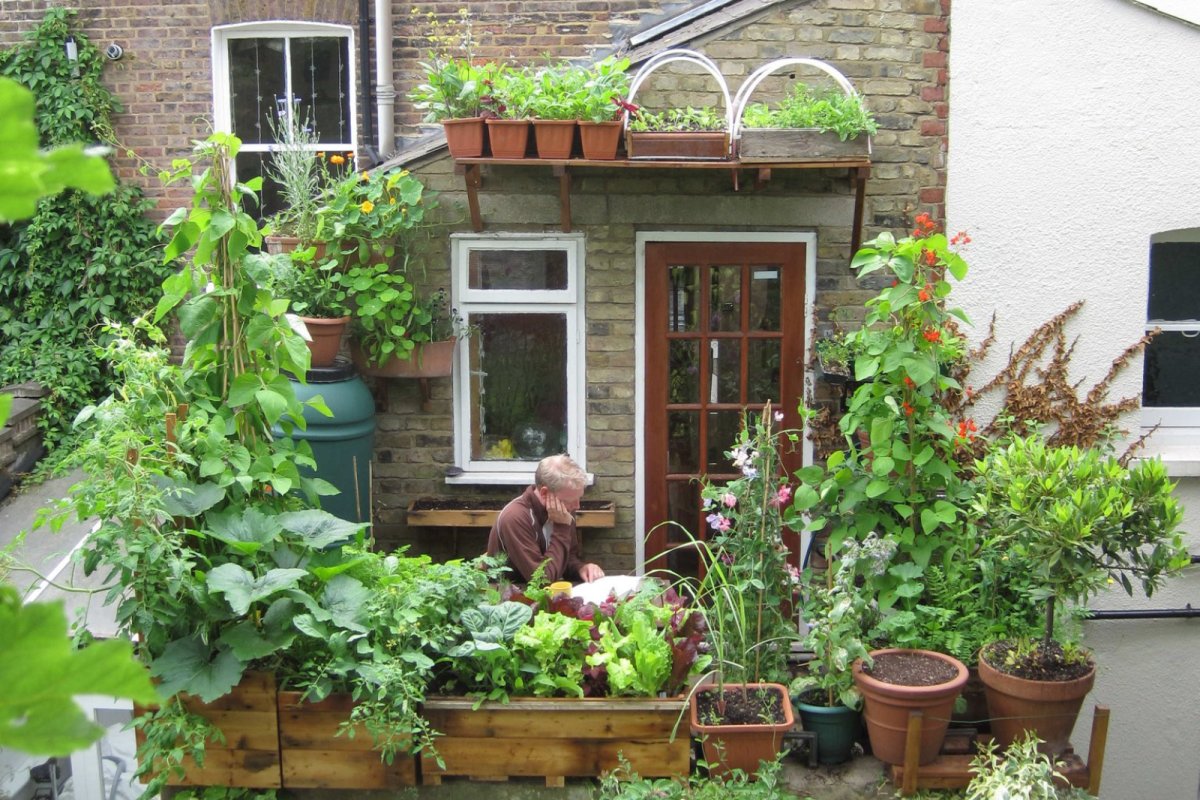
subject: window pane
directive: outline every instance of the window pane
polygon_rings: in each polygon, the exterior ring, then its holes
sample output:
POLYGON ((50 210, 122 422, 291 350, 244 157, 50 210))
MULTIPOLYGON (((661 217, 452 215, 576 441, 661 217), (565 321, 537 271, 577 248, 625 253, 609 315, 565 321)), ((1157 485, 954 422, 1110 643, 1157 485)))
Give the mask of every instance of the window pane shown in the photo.
POLYGON ((230 100, 232 131, 245 143, 262 143, 271 141, 269 119, 274 112, 276 98, 285 96, 284 40, 280 38, 229 39, 230 87, 230 100))
POLYGON ((1143 405, 1149 407, 1171 407, 1200 406, 1200 348, 1200 337, 1189 338, 1181 332, 1163 332, 1153 339, 1146 349, 1144 361, 1143 390, 1143 405))
POLYGON ((488 313, 471 315, 468 323, 479 326, 479 334, 472 339, 470 365, 471 372, 472 458, 488 460, 538 460, 547 455, 565 450, 568 436, 567 423, 566 316, 562 314, 518 314, 488 313))
POLYGON ((469 250, 469 285, 471 289, 498 290, 562 290, 568 288, 568 253, 564 250, 549 249, 545 250, 469 250))
POLYGON ((780 298, 781 294, 780 271, 778 266, 752 269, 750 288, 750 330, 777 331, 781 330, 780 298))
POLYGON ((699 269, 693 266, 672 266, 669 270, 669 281, 670 288, 668 301, 670 305, 667 316, 669 332, 699 331, 697 320, 699 305, 699 269))
POLYGON ((722 339, 718 340, 710 340, 711 369, 709 379, 710 402, 719 403, 741 403, 741 339, 722 339))
POLYGON ((736 471, 726 453, 734 447, 740 429, 741 413, 737 411, 721 411, 708 413, 707 472, 728 473, 736 471))
POLYGON ((781 399, 780 378, 780 351, 781 341, 777 339, 750 339, 749 344, 749 380, 748 403, 762 403, 769 399, 777 402, 781 399))
POLYGON ((742 270, 739 266, 713 267, 710 274, 711 285, 710 292, 710 331, 741 331, 741 282, 742 270))
POLYGON ((672 404, 683 403, 696 403, 700 402, 699 381, 699 342, 694 340, 674 340, 669 343, 670 353, 670 367, 668 396, 667 401, 672 404))
POLYGON ((351 139, 351 117, 349 91, 349 70, 348 37, 326 37, 291 38, 292 78, 293 95, 299 102, 299 110, 302 115, 311 114, 321 143, 348 143, 351 139))
POLYGON ((1150 290, 1148 304, 1148 318, 1152 320, 1191 320, 1200 319, 1200 243, 1195 242, 1154 243, 1151 248, 1150 275, 1150 290))
POLYGON ((255 177, 262 177, 263 185, 260 195, 262 208, 256 208, 253 202, 243 195, 242 199, 246 212, 261 219, 283 209, 283 201, 278 184, 268 175, 267 166, 272 156, 267 153, 241 151, 236 157, 236 167, 237 180, 243 183, 255 177))
POLYGON ((668 413, 668 472, 675 474, 695 474, 699 472, 699 412, 685 411, 673 411, 668 413))

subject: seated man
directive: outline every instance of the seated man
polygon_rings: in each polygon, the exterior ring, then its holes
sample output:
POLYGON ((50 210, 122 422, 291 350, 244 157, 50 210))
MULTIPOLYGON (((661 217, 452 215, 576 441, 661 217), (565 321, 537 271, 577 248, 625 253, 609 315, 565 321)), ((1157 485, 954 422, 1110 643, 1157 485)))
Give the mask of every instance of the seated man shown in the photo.
POLYGON ((581 562, 580 545, 573 514, 578 509, 587 481, 586 474, 568 455, 547 456, 539 464, 535 473, 535 483, 503 508, 490 532, 486 551, 488 555, 506 553, 516 581, 527 582, 536 569, 544 562, 543 579, 548 583, 563 580, 591 582, 605 576, 603 571, 597 564, 581 562))

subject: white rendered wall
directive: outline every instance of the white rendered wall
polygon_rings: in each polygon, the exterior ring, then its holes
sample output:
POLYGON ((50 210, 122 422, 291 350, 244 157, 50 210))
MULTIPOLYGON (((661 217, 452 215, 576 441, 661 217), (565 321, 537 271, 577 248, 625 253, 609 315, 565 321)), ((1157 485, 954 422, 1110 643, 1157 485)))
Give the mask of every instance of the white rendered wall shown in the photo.
MULTIPOLYGON (((1077 299, 1086 303, 1067 331, 1078 338, 1072 375, 1087 387, 1104 375, 1112 359, 1144 332, 1148 244, 1153 233, 1200 226, 1200 30, 1124 0, 955 0, 952 12, 947 230, 968 229, 974 241, 965 252, 973 271, 951 297, 975 319, 977 340, 995 310, 998 340, 988 376, 1007 358, 1009 347, 1077 299)), ((1109 704, 1112 712, 1102 797, 1189 800, 1197 796, 1200 767, 1200 620, 1091 622, 1085 626, 1086 641, 1096 650, 1100 673, 1072 741, 1085 756, 1093 703, 1109 704)), ((1148 601, 1117 593, 1095 599, 1092 608, 1200 606, 1200 568, 1193 567, 1148 601)), ((1190 552, 1200 554, 1200 479, 1184 479, 1176 493, 1189 510, 1186 527, 1190 552)), ((1140 394, 1140 359, 1115 385, 1111 398, 1140 394)), ((1136 429, 1139 420, 1131 414, 1125 427, 1136 429)), ((1200 445, 1191 456, 1200 463, 1200 445)))

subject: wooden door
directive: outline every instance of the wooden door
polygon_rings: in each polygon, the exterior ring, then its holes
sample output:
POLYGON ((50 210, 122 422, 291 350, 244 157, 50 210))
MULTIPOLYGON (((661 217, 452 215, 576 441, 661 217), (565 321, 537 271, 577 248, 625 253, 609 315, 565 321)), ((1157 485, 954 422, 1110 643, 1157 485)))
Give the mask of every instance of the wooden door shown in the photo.
MULTIPOLYGON (((682 574, 697 574, 699 560, 694 550, 673 548, 689 539, 684 529, 698 539, 707 538, 701 507, 699 477, 718 482, 738 477, 725 454, 736 439, 743 411, 760 411, 768 400, 786 415, 780 427, 798 428, 797 408, 803 393, 805 301, 804 243, 651 243, 646 246, 646 292, 645 466, 644 479, 647 569, 666 568, 682 574)), ((785 469, 799 469, 802 454, 794 451, 783 453, 785 469)), ((795 554, 799 542, 788 542, 795 554)))

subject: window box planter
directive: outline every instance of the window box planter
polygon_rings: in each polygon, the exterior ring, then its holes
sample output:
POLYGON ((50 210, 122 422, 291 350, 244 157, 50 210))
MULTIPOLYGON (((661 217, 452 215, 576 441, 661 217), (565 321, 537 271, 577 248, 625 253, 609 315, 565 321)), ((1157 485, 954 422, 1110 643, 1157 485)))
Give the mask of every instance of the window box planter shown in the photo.
POLYGON ((738 144, 738 159, 744 163, 758 163, 808 159, 860 159, 869 157, 871 150, 871 140, 867 134, 842 142, 835 133, 813 129, 757 128, 742 128, 738 144))
POLYGON ((444 762, 444 770, 431 757, 422 760, 422 783, 438 786, 444 776, 465 776, 478 779, 501 779, 518 776, 545 778, 546 786, 563 786, 565 777, 596 777, 619 766, 618 754, 622 754, 639 774, 648 778, 688 774, 691 741, 684 726, 673 739, 672 734, 688 705, 684 698, 511 698, 507 704, 486 701, 477 707, 472 698, 431 697, 425 703, 424 714, 433 728, 445 734, 434 743, 444 762))
POLYGON ((724 131, 654 132, 637 132, 629 131, 626 136, 626 147, 629 159, 693 160, 724 160, 729 158, 729 134, 724 131))
POLYGON ((278 694, 279 743, 283 788, 376 789, 391 789, 416 786, 415 757, 398 755, 391 764, 385 763, 373 746, 372 736, 359 725, 354 736, 336 735, 340 725, 349 717, 355 703, 348 694, 336 693, 319 702, 302 701, 302 693, 286 691, 278 694))
MULTIPOLYGON (((412 526, 445 527, 490 527, 508 500, 453 499, 425 497, 412 501, 407 510, 407 525, 412 526)), ((609 528, 615 525, 615 509, 612 501, 592 500, 583 500, 576 516, 576 525, 580 528, 609 528)))
POLYGON ((409 358, 403 359, 392 356, 382 366, 370 364, 366 355, 356 342, 351 344, 351 355, 356 368, 360 374, 378 377, 401 378, 417 378, 448 377, 452 375, 453 367, 453 358, 457 340, 451 339, 437 342, 418 343, 409 358))
MULTIPOLYGON (((216 786, 258 788, 282 788, 276 681, 273 673, 247 672, 241 682, 228 694, 211 703, 203 703, 197 698, 184 695, 183 702, 187 710, 203 717, 222 731, 226 740, 224 746, 211 741, 206 744, 203 768, 188 759, 184 761, 185 773, 182 778, 172 773, 167 783, 173 786, 216 786)), ((138 729, 136 736, 139 749, 144 741, 144 735, 138 729)), ((135 706, 135 716, 145 713, 147 708, 135 706)))

